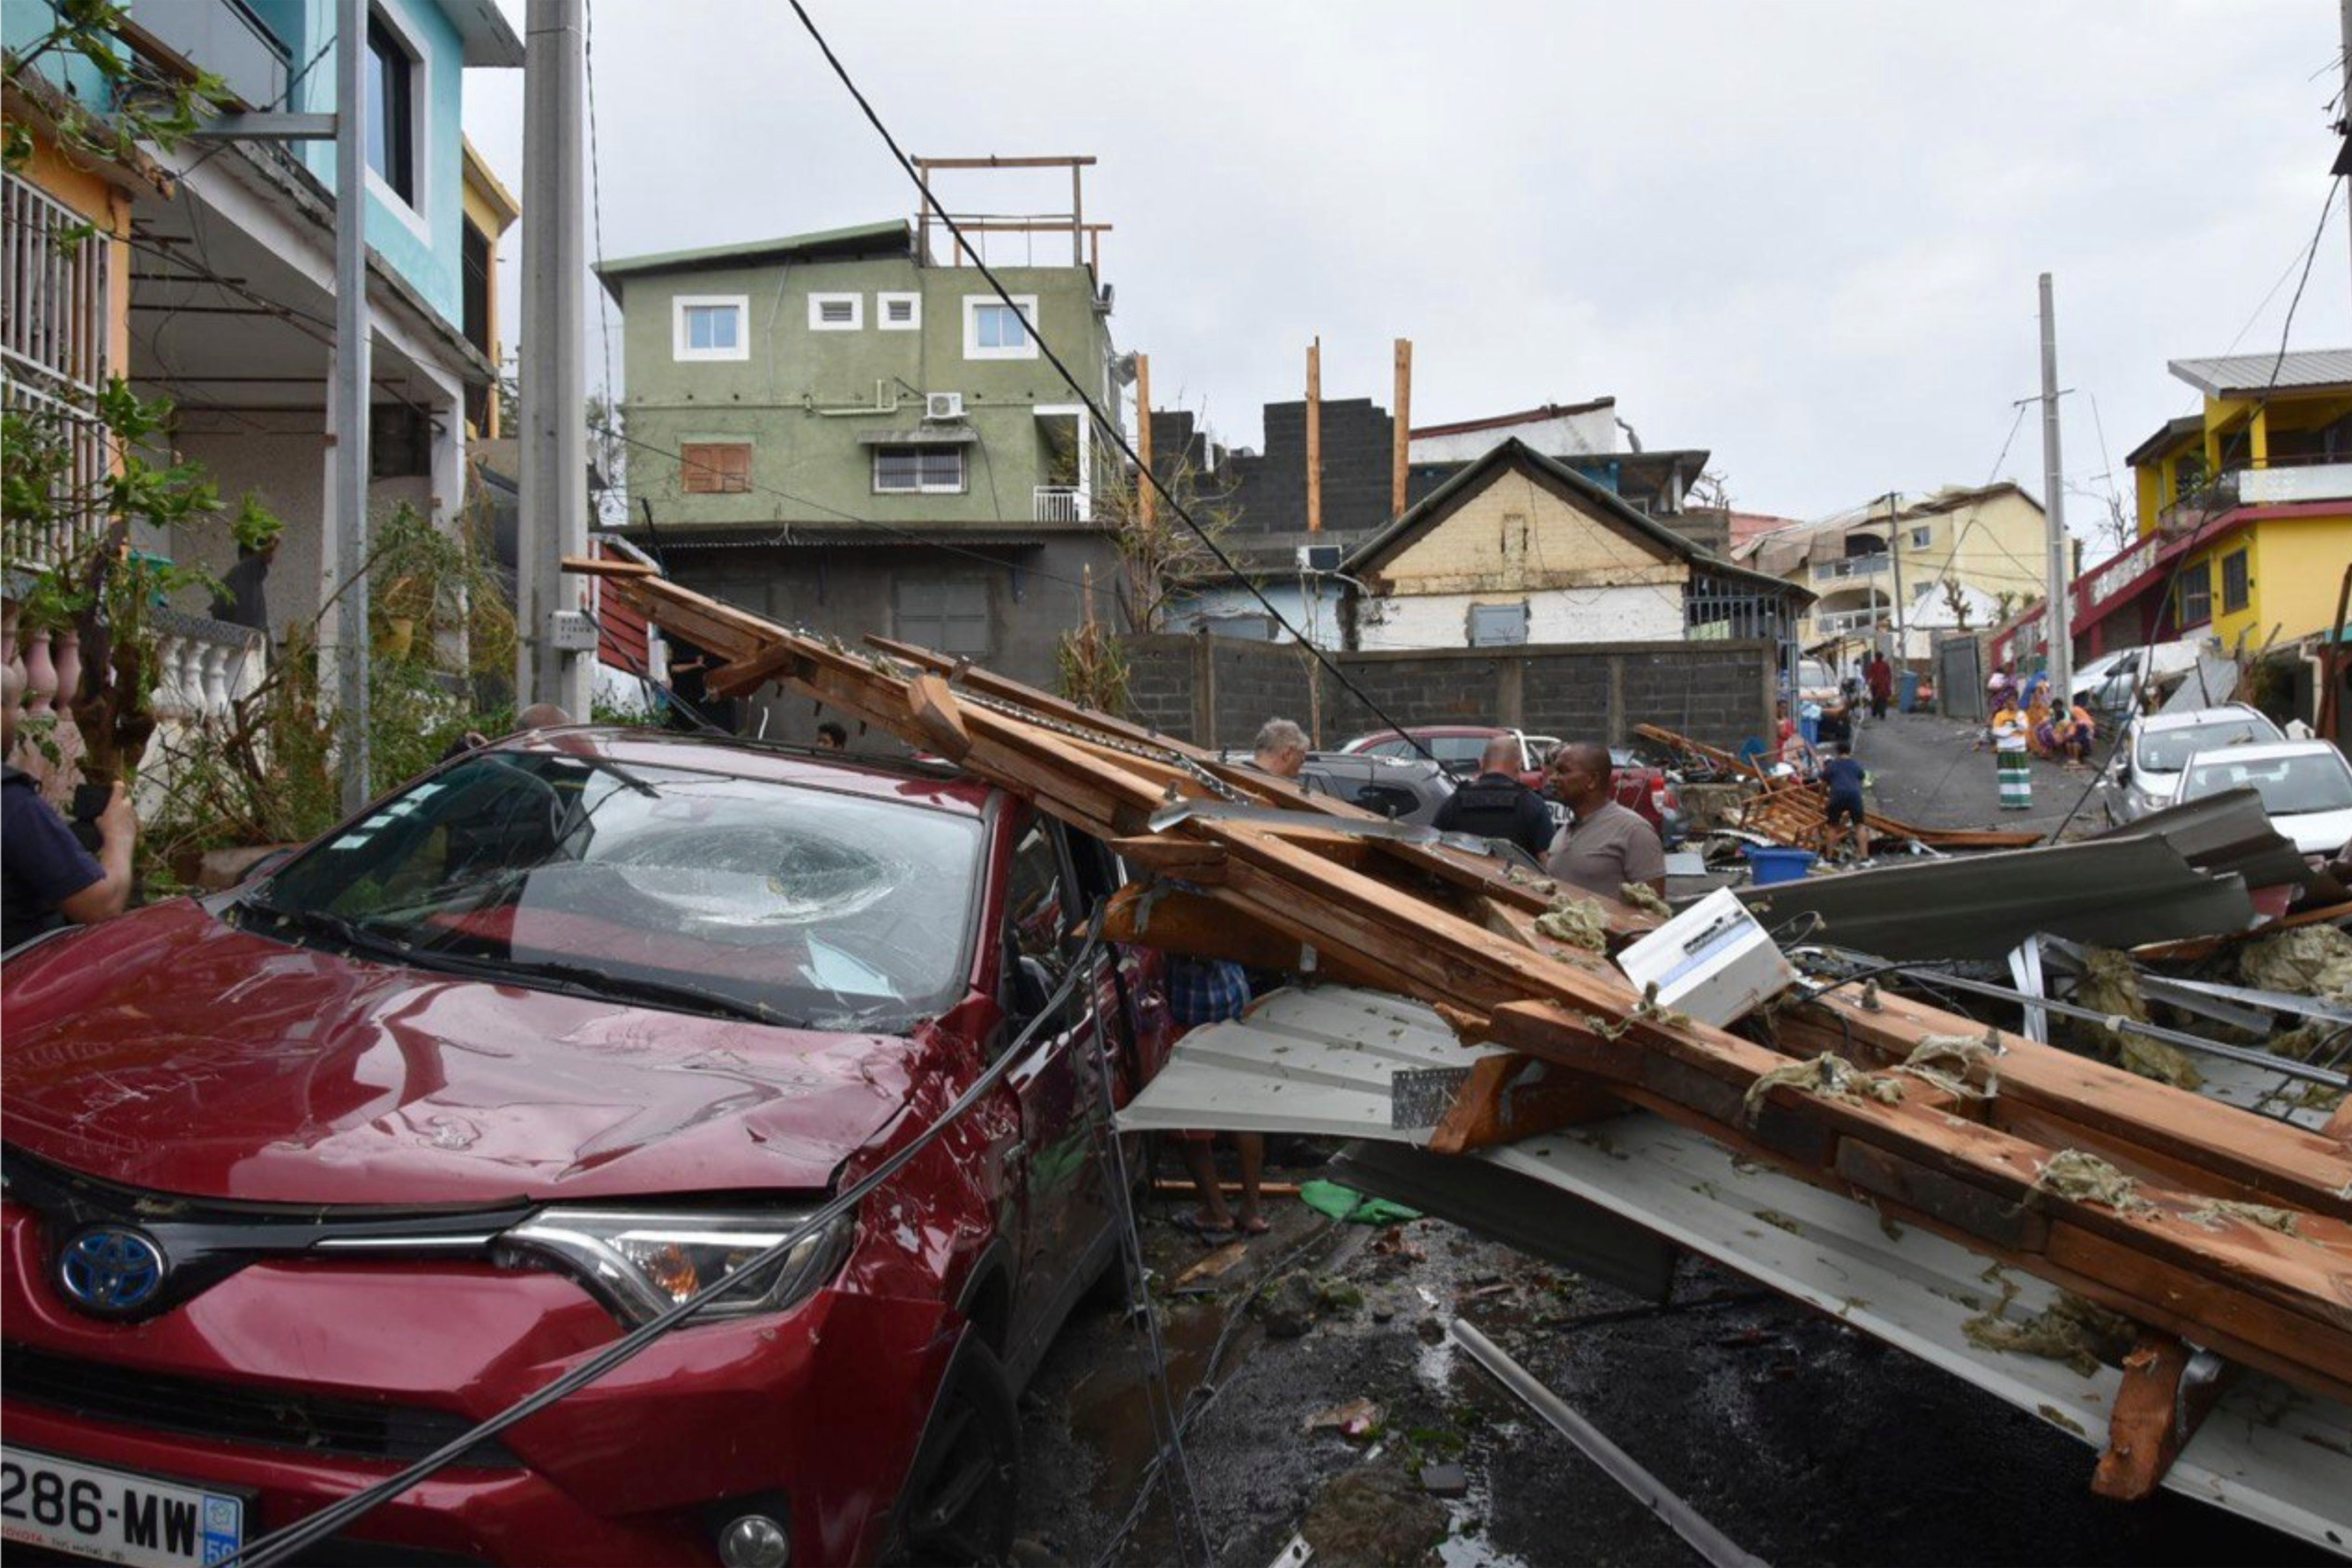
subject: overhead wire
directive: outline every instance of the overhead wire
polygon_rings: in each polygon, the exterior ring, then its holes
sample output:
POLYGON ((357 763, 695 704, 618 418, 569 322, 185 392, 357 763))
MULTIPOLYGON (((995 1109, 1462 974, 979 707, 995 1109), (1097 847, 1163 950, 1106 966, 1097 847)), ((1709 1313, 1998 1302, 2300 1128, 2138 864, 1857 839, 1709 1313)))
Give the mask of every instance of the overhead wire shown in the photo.
POLYGON ((1247 589, 1274 623, 1305 648, 1325 672, 1379 721, 1380 726, 1404 735, 1425 758, 1429 752, 1325 652, 1309 640, 1250 576, 1244 573, 1211 531, 1204 528, 1164 482, 1141 459, 1119 426, 1072 372, 1050 342, 1019 308, 1014 297, 957 222, 944 208, 800 0, 786 1, 841 84, 919 195, 921 202, 935 215, 999 300, 1021 318, 1031 340, 1056 374, 1087 408, 1095 427, 1137 471, 1139 483, 1149 484, 1163 503, 1205 546, 1227 578, 1247 589))
MULTIPOLYGON (((2248 417, 2249 422, 2263 414, 2274 395, 2284 369, 2294 322, 2344 176, 2330 175, 2317 222, 2304 254, 2301 277, 2289 300, 2269 376, 2248 417)), ((2222 489, 2216 474, 2202 510, 2176 553, 2158 604, 2160 613, 2178 614, 2175 597, 2182 574, 2206 529, 2224 512, 2222 489)), ((2127 721, 2116 726, 2116 732, 2106 752, 2065 816, 2051 832, 2048 839, 2054 845, 2103 782, 2132 724, 2127 721)), ((2135 683, 2129 710, 2135 716, 2142 710, 2155 660, 2143 658, 2135 683)), ((2058 695, 2071 703, 2071 692, 2058 695)))

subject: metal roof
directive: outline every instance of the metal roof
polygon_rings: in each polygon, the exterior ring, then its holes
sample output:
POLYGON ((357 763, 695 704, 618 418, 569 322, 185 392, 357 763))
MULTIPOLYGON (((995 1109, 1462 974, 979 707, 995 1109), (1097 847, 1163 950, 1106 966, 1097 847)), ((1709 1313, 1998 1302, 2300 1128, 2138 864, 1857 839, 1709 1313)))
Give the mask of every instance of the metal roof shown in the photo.
MULTIPOLYGON (((1969 1339, 1967 1324, 1994 1304, 2023 1321, 2058 1300, 2054 1286, 2006 1269, 1987 1270, 1987 1258, 1916 1226, 1884 1224, 1873 1209, 1733 1155, 1713 1141, 1642 1111, 1451 1159, 1492 1167, 1494 1180, 1416 1181, 1392 1195, 1542 1256, 1567 1245, 1618 1250, 1626 1237, 1595 1232, 1591 1218, 1605 1214, 1697 1254, 1908 1352, 2095 1447, 2105 1444, 2122 1373, 2104 1364, 2084 1377, 2065 1362, 1988 1349, 1969 1339)), ((1354 1143, 1342 1151, 1347 1171, 1368 1190, 1396 1189, 1395 1173, 1425 1174, 1440 1155, 1400 1163, 1398 1154, 1425 1146, 1431 1128, 1392 1126, 1392 1081, 1399 1071, 1465 1068, 1497 1047, 1463 1046, 1433 1010, 1402 998, 1339 985, 1273 992, 1242 1019, 1196 1029, 1176 1044, 1167 1067, 1117 1115, 1120 1130, 1207 1127, 1348 1135, 1389 1145, 1368 1159, 1354 1143)), ((2340 1541, 2343 1458, 2352 1411, 2248 1370, 2232 1383, 2165 1475, 2164 1486, 2318 1544, 2340 1541)))
POLYGON ((2211 397, 2255 395, 2278 389, 2309 389, 2341 385, 2352 388, 2352 348, 2256 353, 2173 361, 2168 365, 2171 374, 2211 397))
POLYGON ((898 219, 793 236, 605 260, 593 269, 611 293, 619 298, 618 280, 635 276, 756 262, 790 257, 807 258, 831 256, 844 258, 887 254, 912 255, 912 232, 907 220, 898 219))

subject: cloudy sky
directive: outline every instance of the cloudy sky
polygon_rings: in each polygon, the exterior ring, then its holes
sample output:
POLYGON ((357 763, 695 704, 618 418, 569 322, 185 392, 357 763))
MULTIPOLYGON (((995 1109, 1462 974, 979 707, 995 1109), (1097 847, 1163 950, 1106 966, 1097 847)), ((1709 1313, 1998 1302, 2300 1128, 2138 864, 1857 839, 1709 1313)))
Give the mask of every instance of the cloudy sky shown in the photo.
MULTIPOLYGON (((1150 353, 1158 401, 1181 396, 1234 445, 1257 444, 1262 404, 1302 395, 1306 343, 1321 334, 1325 395, 1390 401, 1391 340, 1414 340, 1414 421, 1431 424, 1611 394, 1650 447, 1708 447, 1741 508, 1811 518, 1881 494, 2008 477, 2042 489, 2039 418, 2011 405, 2039 390, 2036 274, 2055 274, 2069 487, 2129 495, 2123 454, 2193 399, 2168 359, 2274 348, 2328 189, 2339 59, 2338 6, 2328 0, 1972 0, 1968 5, 1711 0, 1139 5, 1119 0, 1024 0, 1017 6, 812 0, 812 12, 905 146, 920 155, 1092 153, 1087 216, 1118 226, 1103 241, 1119 344, 1150 353)), ((722 244, 912 214, 914 195, 780 0, 603 0, 593 24, 605 255, 722 244)), ((2352 344, 2352 234, 2339 196, 2291 330, 2294 348, 2352 344)), ((520 73, 471 73, 467 131, 520 191, 520 73)), ((952 192, 958 208, 1063 210, 1067 187, 991 174, 952 192)), ((2088 533, 2105 501, 2070 495, 2070 522, 2088 533)), ((504 247, 511 321, 520 235, 504 247)))

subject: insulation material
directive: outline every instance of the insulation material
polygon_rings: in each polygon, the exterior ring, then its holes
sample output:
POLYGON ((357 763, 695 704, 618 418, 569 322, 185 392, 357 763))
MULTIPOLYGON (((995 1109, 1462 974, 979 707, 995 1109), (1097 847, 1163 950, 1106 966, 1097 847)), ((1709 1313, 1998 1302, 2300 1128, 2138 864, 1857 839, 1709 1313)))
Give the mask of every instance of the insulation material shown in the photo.
POLYGON ((2239 960, 2241 980, 2247 985, 2352 1005, 2352 935, 2333 925, 2315 924, 2283 931, 2245 944, 2239 960))

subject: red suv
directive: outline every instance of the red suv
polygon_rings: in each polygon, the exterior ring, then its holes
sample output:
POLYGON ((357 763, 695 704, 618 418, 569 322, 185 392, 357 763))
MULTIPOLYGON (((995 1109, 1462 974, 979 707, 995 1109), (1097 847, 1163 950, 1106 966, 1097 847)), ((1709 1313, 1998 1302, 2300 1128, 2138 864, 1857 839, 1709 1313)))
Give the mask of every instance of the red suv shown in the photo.
POLYGON ((210 1562, 424 1457, 753 1258, 930 1124, 1050 1001, 1075 961, 1091 963, 992 1094, 841 1219, 611 1374, 488 1440, 329 1544, 333 1560, 656 1564, 971 1561, 1010 1542, 1018 1388, 1074 1304, 1116 1259, 1118 1189, 1105 1175, 1098 1016, 1118 1097, 1156 1067, 1168 1037, 1155 959, 1083 943, 1084 913, 1118 874, 1106 847, 951 774, 636 731, 572 729, 479 751, 408 786, 254 885, 37 942, 5 965, 5 1194, 0 1208, 5 1540, 148 1564, 210 1562))
MULTIPOLYGON (((1521 782, 1541 792, 1545 786, 1545 764, 1559 741, 1503 727, 1451 725, 1378 731, 1352 738, 1339 747, 1344 752, 1407 757, 1427 754, 1447 769, 1465 776, 1477 773, 1486 745, 1496 738, 1509 737, 1518 743, 1521 782)), ((1687 822, 1674 784, 1660 768, 1623 748, 1612 748, 1613 798, 1648 821, 1666 845, 1679 844, 1686 837, 1687 822)))

